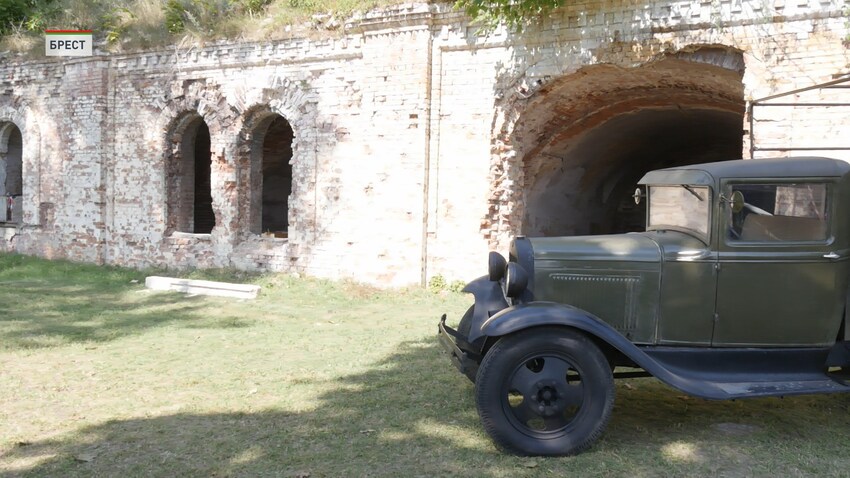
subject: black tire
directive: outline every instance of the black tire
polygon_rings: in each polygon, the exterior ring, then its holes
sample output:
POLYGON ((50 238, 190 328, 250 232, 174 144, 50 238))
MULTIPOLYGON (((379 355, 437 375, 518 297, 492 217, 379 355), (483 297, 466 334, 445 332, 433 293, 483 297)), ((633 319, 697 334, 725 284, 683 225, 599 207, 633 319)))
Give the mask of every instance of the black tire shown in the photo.
MULTIPOLYGON (((465 337, 468 337, 471 327, 471 323, 474 310, 474 305, 468 308, 468 309, 462 317, 457 328, 458 332, 465 337)), ((472 368, 467 368, 463 373, 473 384, 475 383, 478 369, 476 366, 472 368)))
POLYGON ((483 427, 499 448, 520 455, 538 455, 553 456, 577 454, 591 446, 603 432, 610 418, 615 396, 613 378, 608 361, 599 349, 587 336, 576 330, 559 327, 540 327, 522 331, 502 338, 489 350, 478 371, 476 387, 476 402, 483 427))

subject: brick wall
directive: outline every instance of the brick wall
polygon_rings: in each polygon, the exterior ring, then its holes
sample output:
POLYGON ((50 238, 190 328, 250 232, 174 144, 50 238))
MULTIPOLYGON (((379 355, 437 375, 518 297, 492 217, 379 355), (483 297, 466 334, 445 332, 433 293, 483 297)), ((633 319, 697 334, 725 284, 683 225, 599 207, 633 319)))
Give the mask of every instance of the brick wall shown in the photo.
MULTIPOLYGON (((386 286, 412 285, 439 273, 451 281, 483 275, 485 253, 492 247, 505 252, 510 236, 522 230, 528 192, 542 153, 557 156, 589 117, 615 100, 622 108, 609 114, 624 115, 643 109, 679 106, 735 110, 749 100, 825 81, 850 71, 846 2, 831 0, 743 2, 605 0, 572 3, 519 35, 499 31, 482 36, 447 5, 405 5, 370 14, 345 26, 346 33, 334 38, 215 45, 68 60, 24 60, 8 55, 0 61, 0 123, 13 122, 22 132, 23 199, 21 225, 0 235, 0 248, 45 256, 132 266, 220 267, 293 272, 331 278, 350 278, 386 286), (171 222, 175 167, 181 153, 181 130, 190 117, 200 117, 210 129, 212 207, 217 224, 210 234, 184 233, 171 222), (293 129, 287 239, 257 234, 256 201, 256 130, 274 114, 283 117, 293 129), (737 87, 725 82, 722 71, 736 71, 737 87)), ((792 138, 796 145, 845 134, 846 114, 830 110, 829 131, 781 126, 777 118, 805 124, 811 113, 762 109, 754 120, 760 140, 792 138)), ((595 156, 564 174, 578 185, 596 160, 595 156)), ((749 129, 749 117, 742 117, 742 134, 749 129)), ((742 155, 750 152, 746 134, 742 155)), ((614 116, 595 116, 600 124, 614 116)))

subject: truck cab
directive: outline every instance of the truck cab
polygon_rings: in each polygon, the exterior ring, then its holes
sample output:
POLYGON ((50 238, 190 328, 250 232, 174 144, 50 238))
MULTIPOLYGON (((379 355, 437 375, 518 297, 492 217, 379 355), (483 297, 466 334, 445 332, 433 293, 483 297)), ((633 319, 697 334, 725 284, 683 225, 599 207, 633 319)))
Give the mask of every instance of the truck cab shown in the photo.
POLYGON ((501 448, 518 454, 557 455, 578 453, 590 446, 606 425, 613 403, 613 378, 650 375, 686 393, 711 400, 849 391, 844 372, 850 365, 846 311, 850 270, 850 216, 839 214, 843 205, 850 205, 850 164, 835 159, 806 157, 709 163, 648 172, 639 182, 634 200, 647 202, 645 232, 598 236, 514 238, 508 258, 491 251, 486 275, 469 283, 465 289, 476 300, 454 329, 441 318, 438 336, 459 370, 476 383, 476 401, 485 429, 501 448))

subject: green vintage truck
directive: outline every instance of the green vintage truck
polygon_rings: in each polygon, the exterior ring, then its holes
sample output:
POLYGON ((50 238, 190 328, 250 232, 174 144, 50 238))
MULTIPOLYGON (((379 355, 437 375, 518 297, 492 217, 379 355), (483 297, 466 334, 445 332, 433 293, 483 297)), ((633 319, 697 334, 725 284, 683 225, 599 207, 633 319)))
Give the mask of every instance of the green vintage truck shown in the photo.
POLYGON ((438 336, 461 372, 474 382, 477 408, 485 430, 502 450, 523 455, 572 455, 588 448, 604 430, 613 408, 615 378, 651 376, 690 395, 714 400, 850 391, 850 340, 848 279, 850 272, 850 215, 842 209, 850 205, 850 164, 839 160, 809 157, 721 162, 651 171, 640 180, 635 201, 646 200, 647 231, 615 235, 535 238, 517 237, 511 242, 509 260, 491 251, 488 274, 469 283, 464 289, 476 300, 454 329, 441 317, 438 336))

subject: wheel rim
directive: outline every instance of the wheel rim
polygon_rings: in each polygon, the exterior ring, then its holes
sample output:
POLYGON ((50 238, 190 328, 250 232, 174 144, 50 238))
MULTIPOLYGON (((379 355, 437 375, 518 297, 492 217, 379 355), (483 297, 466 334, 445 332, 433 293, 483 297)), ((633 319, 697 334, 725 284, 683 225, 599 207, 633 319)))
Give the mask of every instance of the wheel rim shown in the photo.
POLYGON ((520 363, 510 376, 502 401, 507 417, 517 429, 528 435, 541 438, 553 434, 561 435, 574 421, 581 411, 585 391, 580 372, 566 357, 555 355, 535 355, 520 363))

